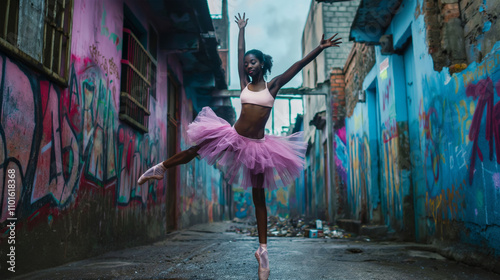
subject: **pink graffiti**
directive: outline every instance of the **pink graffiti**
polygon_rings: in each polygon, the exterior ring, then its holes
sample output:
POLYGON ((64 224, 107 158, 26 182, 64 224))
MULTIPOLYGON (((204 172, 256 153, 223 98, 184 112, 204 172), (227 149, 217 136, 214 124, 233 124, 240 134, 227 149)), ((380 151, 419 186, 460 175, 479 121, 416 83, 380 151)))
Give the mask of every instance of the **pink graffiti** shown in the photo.
POLYGON ((152 181, 142 186, 137 186, 137 181, 141 174, 151 166, 159 161, 159 140, 152 140, 149 135, 140 136, 133 130, 125 126, 120 126, 117 133, 118 137, 118 171, 119 182, 118 197, 117 199, 120 206, 126 206, 133 200, 137 200, 144 204, 148 201, 151 190, 155 193, 160 189, 162 193, 164 191, 163 184, 156 181, 152 181))
POLYGON ((398 137, 398 132, 396 122, 395 118, 387 120, 384 123, 385 128, 382 133, 382 135, 383 143, 387 143, 391 141, 393 139, 398 137))
POLYGON ((439 160, 440 156, 437 151, 436 144, 438 139, 433 139, 433 136, 431 128, 431 116, 438 117, 438 113, 436 108, 432 107, 426 112, 420 112, 419 115, 421 122, 423 122, 424 134, 427 141, 426 142, 425 156, 427 159, 430 155, 430 160, 432 168, 433 174, 434 182, 438 182, 440 174, 440 168, 439 164, 433 164, 439 160))
POLYGON ((497 189, 500 189, 500 173, 494 173, 492 176, 492 178, 494 185, 497 189))
POLYGON ((58 203, 63 204, 69 199, 73 188, 77 185, 78 175, 78 157, 79 151, 76 135, 72 132, 67 118, 59 114, 60 98, 53 85, 47 81, 40 81, 40 94, 42 105, 42 123, 41 127, 42 131, 41 141, 39 145, 39 150, 32 197, 32 203, 40 199, 50 193, 58 203), (70 157, 68 154, 76 155, 70 157), (64 159, 70 160, 66 163, 64 159))
MULTIPOLYGON (((127 127, 116 129, 118 122, 113 96, 115 92, 110 89, 108 80, 101 70, 90 60, 73 57, 76 61, 72 61, 68 88, 60 88, 48 80, 24 69, 8 58, 0 54, 0 144, 0 181, 3 186, 7 183, 4 176, 9 168, 16 171, 16 208, 25 213, 49 213, 45 209, 50 208, 51 213, 57 212, 57 207, 63 207, 73 203, 77 204, 80 193, 90 189, 103 189, 113 197, 118 193, 124 196, 117 199, 120 206, 127 206, 131 197, 146 205, 150 201, 161 202, 164 196, 157 195, 158 191, 163 192, 163 187, 154 182, 143 188, 136 188, 137 175, 157 160, 160 153, 161 135, 166 135, 165 125, 160 121, 150 135, 135 135, 134 130, 127 127), (128 135, 133 134, 133 142, 126 139, 117 142, 116 136, 121 133, 128 135), (124 166, 116 164, 122 154, 127 160, 119 160, 124 166), (126 146, 127 150, 118 150, 117 145, 126 146)), ((3 188, 0 198, 3 202, 0 211, 0 222, 8 218, 7 188, 3 188)))
POLYGON ((386 89, 384 93, 382 94, 383 102, 383 111, 387 110, 386 109, 386 103, 389 104, 390 102, 390 89, 392 82, 389 78, 388 84, 386 85, 386 89))

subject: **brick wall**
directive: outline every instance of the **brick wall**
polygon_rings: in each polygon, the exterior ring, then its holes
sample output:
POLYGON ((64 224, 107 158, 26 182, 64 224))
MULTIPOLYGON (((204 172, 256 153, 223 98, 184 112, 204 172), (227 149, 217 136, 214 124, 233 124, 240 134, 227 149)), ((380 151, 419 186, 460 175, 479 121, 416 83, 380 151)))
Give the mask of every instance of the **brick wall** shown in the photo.
POLYGON ((450 67, 450 72, 460 71, 462 65, 466 62, 466 58, 462 22, 460 17, 459 0, 424 0, 423 9, 425 19, 427 35, 427 43, 429 48, 429 52, 433 58, 435 71, 441 71, 443 67, 450 67))
POLYGON ((349 38, 350 28, 360 2, 360 0, 355 0, 353 1, 349 1, 333 3, 329 4, 325 3, 323 5, 323 17, 325 37, 330 37, 337 33, 339 37, 343 38, 340 48, 330 48, 325 50, 326 62, 326 67, 325 72, 328 78, 331 67, 343 67, 354 42, 349 42, 349 38))
MULTIPOLYGON (((318 83, 322 83, 330 78, 330 72, 333 67, 342 68, 348 56, 353 44, 349 39, 350 28, 360 2, 360 0, 351 1, 332 3, 320 3, 312 1, 308 17, 303 35, 303 55, 305 55, 316 46, 319 42, 323 33, 328 38, 339 32, 338 37, 342 38, 342 43, 339 48, 329 48, 325 50, 312 62, 303 68, 303 86, 312 88, 316 87, 318 83)), ((315 128, 309 126, 309 121, 314 117, 315 113, 326 109, 324 97, 320 96, 308 96, 304 101, 305 112, 304 115, 304 129, 307 139, 313 138, 315 128)), ((344 105, 342 105, 338 110, 343 110, 344 105)), ((344 116, 344 111, 337 111, 344 116)))
POLYGON ((375 51, 373 46, 359 43, 355 43, 348 58, 344 67, 345 77, 345 92, 346 106, 345 113, 348 117, 352 116, 353 111, 358 101, 358 91, 362 90, 362 84, 365 77, 375 64, 375 51))
POLYGON ((500 40, 500 20, 497 19, 500 14, 500 1, 496 0, 459 0, 460 18, 464 24, 465 50, 466 50, 467 62, 470 63, 474 61, 479 62, 483 59, 485 55, 489 53, 496 42, 500 40))
POLYGON ((345 106, 346 102, 345 97, 345 76, 341 68, 333 68, 331 72, 330 79, 331 90, 332 98, 332 102, 331 106, 332 110, 332 117, 334 122, 337 122, 342 119, 345 115, 345 106))
POLYGON ((450 67, 451 73, 459 72, 472 62, 480 62, 486 54, 490 52, 495 43, 500 40, 500 22, 497 18, 500 13, 500 1, 496 0, 424 0, 422 10, 424 14, 427 34, 427 43, 429 48, 429 52, 433 58, 434 62, 434 70, 441 71, 443 67, 450 67))

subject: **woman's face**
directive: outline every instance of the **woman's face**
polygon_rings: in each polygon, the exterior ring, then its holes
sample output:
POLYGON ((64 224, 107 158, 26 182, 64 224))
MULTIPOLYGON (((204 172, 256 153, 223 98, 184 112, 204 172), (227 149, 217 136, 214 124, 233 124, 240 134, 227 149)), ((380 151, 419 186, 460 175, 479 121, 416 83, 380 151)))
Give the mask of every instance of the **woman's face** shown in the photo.
POLYGON ((256 77, 260 72, 261 74, 262 66, 263 66, 259 60, 255 55, 251 54, 247 54, 244 59, 244 66, 246 74, 252 77, 256 77))

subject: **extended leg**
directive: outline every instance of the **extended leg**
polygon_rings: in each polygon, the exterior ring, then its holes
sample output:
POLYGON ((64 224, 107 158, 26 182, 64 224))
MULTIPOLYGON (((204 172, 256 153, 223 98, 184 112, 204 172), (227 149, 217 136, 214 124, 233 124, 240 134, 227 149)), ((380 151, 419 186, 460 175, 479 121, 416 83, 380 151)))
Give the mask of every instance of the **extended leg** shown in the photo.
POLYGON ((267 248, 267 210, 265 200, 265 191, 262 187, 264 180, 264 174, 258 174, 252 181, 253 187, 252 192, 255 211, 257 222, 258 233, 260 246, 255 253, 255 256, 259 264, 258 275, 260 279, 268 279, 270 272, 268 255, 267 248))
POLYGON ((167 169, 174 166, 181 164, 185 164, 189 162, 193 159, 198 155, 197 153, 200 148, 200 146, 193 146, 188 149, 177 153, 162 163, 165 168, 167 169))
POLYGON ((156 179, 158 180, 163 179, 165 171, 169 168, 181 164, 187 163, 191 160, 198 155, 197 153, 201 146, 194 146, 186 150, 180 152, 171 157, 165 161, 154 166, 149 169, 139 178, 138 183, 140 185, 144 184, 147 181, 151 179, 156 179))

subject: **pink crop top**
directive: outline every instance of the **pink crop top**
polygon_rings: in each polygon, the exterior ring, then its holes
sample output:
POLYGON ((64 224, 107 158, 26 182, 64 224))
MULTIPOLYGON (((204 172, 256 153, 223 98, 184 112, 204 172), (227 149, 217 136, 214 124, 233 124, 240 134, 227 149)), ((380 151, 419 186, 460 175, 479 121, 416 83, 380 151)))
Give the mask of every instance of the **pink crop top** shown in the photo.
POLYGON ((271 107, 272 109, 275 100, 269 91, 267 87, 267 81, 266 83, 266 88, 260 91, 252 91, 248 89, 248 85, 243 89, 240 95, 241 103, 243 104, 247 103, 252 104, 254 104, 266 107, 271 107))

